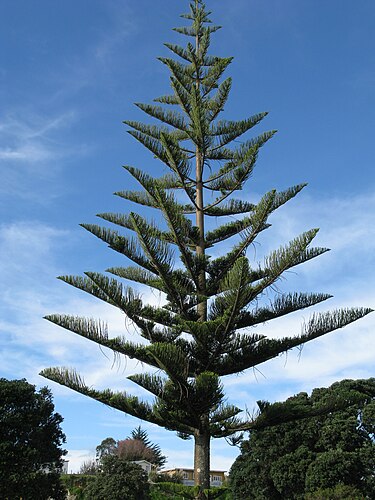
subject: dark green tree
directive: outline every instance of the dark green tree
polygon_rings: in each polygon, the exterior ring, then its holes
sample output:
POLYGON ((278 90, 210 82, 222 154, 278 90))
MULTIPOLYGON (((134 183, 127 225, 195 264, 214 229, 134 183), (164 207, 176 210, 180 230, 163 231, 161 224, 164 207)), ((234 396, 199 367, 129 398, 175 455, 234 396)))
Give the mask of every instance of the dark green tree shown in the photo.
POLYGON ((236 499, 251 498, 262 500, 303 499, 306 494, 312 494, 311 498, 319 498, 312 493, 344 486, 351 487, 369 498, 375 498, 375 379, 366 380, 345 380, 335 383, 329 388, 315 389, 309 398, 306 393, 301 393, 294 397, 296 401, 309 399, 314 406, 325 405, 328 399, 333 398, 342 402, 342 410, 261 430, 251 431, 249 440, 243 443, 242 452, 232 467, 230 474, 231 485, 236 499))
POLYGON ((85 498, 88 500, 145 500, 149 499, 149 486, 147 474, 143 471, 141 467, 126 460, 124 460, 115 455, 108 455, 103 458, 101 469, 95 477, 94 481, 90 482, 85 490, 85 498))
POLYGON ((304 500, 365 500, 369 497, 366 497, 359 491, 354 487, 341 484, 338 484, 335 488, 330 488, 320 489, 313 493, 307 494, 304 498, 304 500))
POLYGON ((117 448, 117 444, 116 440, 111 437, 106 437, 96 448, 96 459, 99 463, 106 456, 116 454, 117 448))
POLYGON ((46 500, 52 497, 57 500, 65 498, 65 491, 60 480, 60 475, 62 464, 62 458, 67 452, 60 447, 66 440, 60 426, 63 419, 59 414, 54 412, 51 392, 45 387, 36 392, 35 386, 30 384, 25 380, 15 380, 9 381, 3 378, 0 381, 0 498, 6 499, 35 498, 46 500))
MULTIPOLYGON (((319 230, 311 229, 270 253, 262 263, 250 262, 245 253, 260 233, 270 227, 269 216, 299 193, 306 184, 299 184, 281 192, 272 189, 256 202, 234 198, 252 174, 260 150, 276 131, 263 132, 256 137, 239 141, 240 137, 262 121, 267 113, 260 113, 239 121, 219 119, 229 96, 232 81, 221 77, 233 58, 209 55, 211 35, 220 28, 212 24, 202 0, 194 0, 190 5, 190 11, 182 16, 189 24, 174 30, 190 39, 185 46, 165 44, 178 59, 163 57, 159 59, 170 71, 171 94, 156 98, 154 104, 137 104, 138 108, 155 120, 150 124, 127 120, 130 132, 169 172, 157 177, 129 165, 124 168, 139 184, 141 191, 119 191, 115 195, 136 204, 137 210, 124 213, 101 213, 99 218, 118 226, 120 230, 88 223, 81 225, 136 265, 107 269, 113 277, 97 272, 88 272, 83 276, 61 276, 61 280, 118 308, 133 322, 143 340, 137 344, 122 337, 112 338, 104 321, 59 314, 47 315, 48 320, 66 329, 154 368, 152 374, 141 373, 128 378, 156 397, 154 401, 143 401, 128 394, 90 389, 76 372, 60 368, 50 368, 41 372, 44 376, 126 413, 177 432, 182 437, 193 436, 195 441, 195 482, 203 488, 209 488, 210 439, 230 436, 239 431, 298 417, 302 410, 260 403, 260 418, 243 420, 238 417, 241 410, 225 402, 221 377, 249 369, 286 351, 353 322, 369 313, 371 309, 357 308, 315 314, 302 327, 301 333, 278 339, 268 338, 252 329, 256 325, 317 304, 331 297, 323 293, 279 293, 270 301, 274 287, 287 270, 325 253, 328 249, 309 246, 319 230), (122 283, 119 279, 146 285, 165 294, 165 303, 160 308, 145 304, 136 290, 122 283), (157 210, 166 223, 160 227, 139 213, 143 207, 157 210), (229 252, 213 248, 232 237, 236 238, 229 252), (223 221, 217 228, 216 220, 223 221)), ((302 414, 314 410, 303 407, 302 414)))

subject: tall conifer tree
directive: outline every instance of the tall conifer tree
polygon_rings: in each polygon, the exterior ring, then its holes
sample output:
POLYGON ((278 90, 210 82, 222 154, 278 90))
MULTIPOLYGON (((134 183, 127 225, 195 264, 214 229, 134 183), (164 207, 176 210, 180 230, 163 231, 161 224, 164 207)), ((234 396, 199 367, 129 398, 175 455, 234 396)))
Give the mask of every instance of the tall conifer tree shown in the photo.
POLYGON ((83 276, 61 276, 61 280, 119 308, 132 321, 143 340, 138 344, 121 337, 111 338, 103 321, 67 315, 49 315, 48 320, 68 330, 154 368, 153 372, 132 375, 128 378, 155 396, 151 403, 128 394, 89 388, 75 371, 59 368, 45 369, 42 375, 119 410, 176 432, 182 437, 193 436, 195 441, 194 463, 196 484, 202 489, 209 487, 210 439, 232 436, 237 432, 280 422, 314 413, 314 409, 259 402, 259 414, 256 418, 240 417, 241 410, 225 402, 221 378, 256 366, 286 351, 357 320, 372 311, 365 308, 342 309, 313 315, 299 335, 275 339, 253 332, 256 325, 314 305, 328 299, 330 295, 319 293, 299 293, 277 294, 271 304, 260 306, 262 295, 272 293, 273 286, 287 270, 325 253, 328 249, 309 246, 319 230, 309 230, 267 256, 262 264, 250 262, 245 253, 257 236, 269 227, 268 217, 301 191, 305 185, 300 184, 281 192, 270 190, 256 203, 235 198, 253 172, 260 148, 274 135, 274 130, 240 142, 236 140, 260 122, 268 113, 261 113, 239 121, 218 119, 228 99, 232 81, 221 77, 233 59, 209 55, 210 38, 220 27, 212 24, 202 0, 193 0, 189 13, 181 15, 189 24, 174 30, 190 39, 185 46, 166 44, 176 58, 159 58, 169 70, 172 93, 156 99, 154 104, 136 104, 141 110, 162 124, 147 124, 127 120, 131 134, 169 169, 169 173, 157 178, 132 166, 125 166, 125 170, 139 183, 141 190, 116 192, 118 196, 139 206, 138 210, 125 213, 103 213, 98 217, 120 227, 120 231, 92 224, 81 225, 136 265, 110 268, 107 274, 88 272, 83 276), (164 306, 156 307, 143 303, 136 290, 127 285, 128 280, 145 285, 164 294, 166 300, 164 306), (227 254, 217 258, 209 257, 213 246, 239 235, 227 254), (166 224, 161 228, 141 215, 144 206, 158 210, 166 224), (207 230, 209 218, 224 221, 217 228, 207 230))

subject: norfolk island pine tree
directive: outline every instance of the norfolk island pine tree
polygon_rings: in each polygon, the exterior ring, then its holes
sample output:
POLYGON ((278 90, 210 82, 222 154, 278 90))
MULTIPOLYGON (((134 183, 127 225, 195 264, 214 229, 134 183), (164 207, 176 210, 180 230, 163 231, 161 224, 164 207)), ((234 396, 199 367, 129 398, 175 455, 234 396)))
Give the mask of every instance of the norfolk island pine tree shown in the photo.
POLYGON ((153 402, 145 401, 124 392, 90 389, 76 371, 63 368, 49 368, 42 371, 43 376, 123 412, 176 432, 182 438, 193 437, 195 441, 194 461, 195 481, 200 491, 209 488, 210 438, 229 437, 239 432, 316 414, 325 409, 258 402, 260 412, 253 418, 239 416, 242 410, 225 402, 222 377, 254 367, 290 349, 352 323, 372 311, 368 308, 353 308, 313 314, 299 335, 275 339, 251 332, 256 325, 317 304, 332 296, 324 293, 279 293, 266 305, 260 305, 263 296, 272 292, 274 285, 287 270, 325 253, 328 249, 309 246, 319 230, 311 229, 268 255, 262 264, 250 262, 245 253, 259 234, 270 227, 268 219, 273 212, 297 195, 306 185, 300 184, 281 192, 270 190, 255 204, 233 197, 245 184, 253 172, 260 148, 274 135, 275 131, 265 132, 254 138, 237 141, 268 114, 260 113, 244 120, 234 121, 218 119, 228 99, 231 87, 231 78, 221 78, 232 59, 209 55, 210 36, 221 27, 212 24, 204 3, 200 0, 193 0, 188 14, 181 15, 189 24, 174 30, 190 39, 184 47, 166 44, 175 57, 159 59, 169 69, 172 93, 155 99, 155 104, 136 104, 140 109, 157 121, 152 125, 126 120, 130 133, 168 169, 168 173, 156 178, 132 166, 123 167, 142 186, 140 191, 121 191, 114 194, 132 203, 157 210, 165 222, 164 228, 146 220, 139 212, 98 214, 100 218, 119 227, 120 231, 92 224, 81 225, 132 262, 132 266, 109 268, 106 274, 88 272, 83 276, 60 276, 61 280, 118 308, 131 320, 142 338, 138 344, 121 337, 111 337, 104 321, 59 314, 48 315, 46 319, 70 331, 152 367, 152 373, 133 374, 128 378, 153 395, 153 402), (165 295, 165 304, 159 308, 144 303, 136 290, 127 285, 129 281, 145 285, 165 295), (218 258, 210 257, 210 249, 234 236, 238 236, 229 252, 218 258), (215 228, 207 231, 208 221, 214 217, 225 222, 215 228))

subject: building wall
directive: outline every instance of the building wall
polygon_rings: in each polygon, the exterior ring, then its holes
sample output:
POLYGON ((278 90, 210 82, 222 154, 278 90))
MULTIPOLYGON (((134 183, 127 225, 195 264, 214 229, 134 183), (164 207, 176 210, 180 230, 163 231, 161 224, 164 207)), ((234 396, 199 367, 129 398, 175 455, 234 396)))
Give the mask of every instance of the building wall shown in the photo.
POLYGON ((152 465, 150 462, 143 460, 139 460, 141 461, 134 461, 132 462, 138 465, 149 475, 152 470, 152 465))
MULTIPOLYGON (((172 475, 177 472, 182 474, 183 481, 183 485, 194 486, 194 469, 173 469, 165 471, 167 474, 172 475)), ((210 485, 218 487, 222 485, 225 479, 225 471, 210 471, 210 485)))

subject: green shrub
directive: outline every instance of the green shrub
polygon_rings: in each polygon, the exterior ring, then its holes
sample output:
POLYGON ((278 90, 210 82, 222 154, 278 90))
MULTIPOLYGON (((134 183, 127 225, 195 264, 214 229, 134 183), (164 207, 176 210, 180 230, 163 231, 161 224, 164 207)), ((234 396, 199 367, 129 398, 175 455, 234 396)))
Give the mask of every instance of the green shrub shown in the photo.
POLYGON ((96 480, 94 475, 72 474, 66 474, 61 476, 61 479, 65 487, 71 495, 75 495, 75 500, 85 500, 85 493, 87 488, 89 484, 96 480))
POLYGON ((94 481, 90 482, 85 491, 85 500, 149 500, 149 485, 147 475, 139 465, 133 463, 115 456, 109 455, 103 459, 101 469, 95 477, 94 475, 94 481))
MULTIPOLYGON (((151 500, 164 500, 168 499, 175 500, 192 500, 196 497, 197 491, 197 487, 183 485, 174 483, 167 482, 165 483, 157 483, 152 485, 151 490, 151 500)), ((205 490, 206 497, 207 500, 233 500, 230 491, 225 486, 220 488, 212 488, 209 490, 205 490)))
POLYGON ((324 489, 320 489, 312 493, 310 493, 305 496, 305 500, 365 500, 365 498, 359 490, 352 486, 342 484, 338 484, 336 487, 332 488, 324 489))

